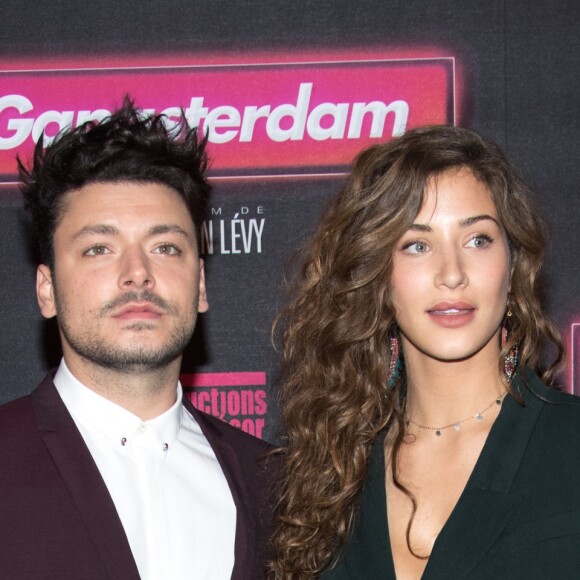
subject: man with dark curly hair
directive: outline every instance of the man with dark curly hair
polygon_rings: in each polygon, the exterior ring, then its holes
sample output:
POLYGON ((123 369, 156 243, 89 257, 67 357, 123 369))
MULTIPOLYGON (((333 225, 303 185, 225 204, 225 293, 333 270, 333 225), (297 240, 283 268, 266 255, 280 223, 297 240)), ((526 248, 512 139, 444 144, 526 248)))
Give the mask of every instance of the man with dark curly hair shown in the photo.
POLYGON ((60 365, 31 395, 0 407, 0 572, 2 578, 101 579, 259 578, 263 573, 262 545, 266 524, 262 508, 267 485, 263 459, 268 445, 194 408, 184 396, 178 379, 182 354, 193 333, 197 314, 208 309, 202 261, 199 256, 199 231, 207 193, 205 140, 184 121, 141 115, 128 98, 120 109, 100 123, 90 122, 62 134, 45 150, 40 139, 30 168, 19 162, 25 206, 31 212, 41 254, 36 286, 41 314, 47 318, 56 316, 64 354, 60 365))

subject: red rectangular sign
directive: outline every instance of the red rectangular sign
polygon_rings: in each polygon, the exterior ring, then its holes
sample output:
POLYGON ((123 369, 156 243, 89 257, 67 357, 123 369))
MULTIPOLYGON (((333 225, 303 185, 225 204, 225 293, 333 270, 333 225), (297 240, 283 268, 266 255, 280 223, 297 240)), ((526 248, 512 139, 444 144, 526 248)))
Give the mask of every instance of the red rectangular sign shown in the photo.
POLYGON ((455 61, 452 57, 343 60, 303 62, 225 64, 94 68, 75 68, 68 62, 66 68, 0 71, 0 173, 3 181, 13 181, 16 173, 15 156, 27 157, 42 133, 50 140, 64 127, 78 125, 90 119, 101 119, 117 106, 127 93, 134 97, 138 106, 147 111, 163 112, 173 119, 183 109, 191 126, 199 126, 209 134, 212 175, 254 175, 296 173, 317 173, 329 168, 344 168, 364 146, 391 138, 413 127, 428 124, 455 122, 455 61))

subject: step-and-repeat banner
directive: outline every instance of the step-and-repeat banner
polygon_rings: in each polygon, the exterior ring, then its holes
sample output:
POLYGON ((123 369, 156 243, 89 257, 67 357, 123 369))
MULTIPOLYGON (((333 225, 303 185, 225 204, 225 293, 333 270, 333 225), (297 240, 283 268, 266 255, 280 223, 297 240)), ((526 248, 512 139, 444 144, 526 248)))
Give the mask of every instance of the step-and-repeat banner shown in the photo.
POLYGON ((565 388, 580 391, 580 272, 577 255, 580 166, 577 162, 580 120, 576 99, 579 87, 580 45, 576 32, 580 23, 580 8, 573 2, 561 2, 549 20, 542 1, 525 2, 390 2, 298 2, 282 10, 276 2, 210 3, 201 10, 195 3, 172 2, 171 14, 156 14, 160 6, 149 1, 100 4, 98 13, 93 6, 77 5, 73 13, 60 10, 22 11, 23 4, 10 0, 3 25, 3 54, 0 58, 0 218, 3 333, 0 338, 0 359, 3 375, 0 402, 28 393, 60 356, 55 322, 41 320, 34 296, 34 260, 16 178, 16 155, 27 159, 41 134, 50 140, 63 128, 106 117, 129 93, 141 109, 177 118, 183 109, 189 123, 208 133, 213 193, 200 235, 207 270, 210 311, 203 315, 183 363, 182 383, 195 405, 256 436, 275 441, 278 424, 276 397, 277 355, 270 342, 270 326, 282 299, 283 271, 294 251, 311 233, 327 198, 340 188, 350 161, 362 148, 425 124, 453 123, 475 129, 500 143, 538 193, 538 204, 553 228, 545 277, 547 307, 565 336, 569 359, 565 388))

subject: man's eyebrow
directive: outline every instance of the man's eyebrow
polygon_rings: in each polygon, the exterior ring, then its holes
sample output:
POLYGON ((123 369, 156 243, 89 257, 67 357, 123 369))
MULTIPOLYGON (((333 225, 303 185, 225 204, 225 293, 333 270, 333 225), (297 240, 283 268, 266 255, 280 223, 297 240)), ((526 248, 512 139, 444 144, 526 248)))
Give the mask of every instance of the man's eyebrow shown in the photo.
POLYGON ((189 233, 180 226, 173 224, 161 224, 152 227, 149 231, 149 235, 153 236, 165 234, 169 233, 173 233, 181 235, 188 238, 190 237, 190 233, 189 233))
POLYGON ((115 226, 104 224, 96 224, 92 225, 85 226, 78 231, 73 237, 75 240, 86 235, 119 235, 119 230, 115 226))
MULTIPOLYGON (((73 237, 75 240, 83 236, 98 235, 104 235, 111 236, 120 234, 120 230, 115 226, 107 224, 96 224, 85 226, 78 231, 73 237)), ((190 237, 187 231, 175 224, 162 224, 151 227, 148 233, 151 236, 173 233, 181 235, 185 237, 190 237)))

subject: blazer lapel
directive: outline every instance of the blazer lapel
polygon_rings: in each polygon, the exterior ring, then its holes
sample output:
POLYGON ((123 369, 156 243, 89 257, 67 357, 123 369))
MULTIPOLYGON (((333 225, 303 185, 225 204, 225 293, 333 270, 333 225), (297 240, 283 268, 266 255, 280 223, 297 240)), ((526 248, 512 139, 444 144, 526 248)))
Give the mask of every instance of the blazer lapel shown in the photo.
POLYGON ((139 575, 121 522, 107 488, 95 463, 73 420, 59 396, 49 375, 31 396, 38 427, 46 446, 66 485, 106 569, 109 578, 128 580, 139 580, 139 575))
POLYGON ((474 488, 465 491, 436 541, 431 555, 423 576, 424 580, 445 579, 449 578, 458 579, 467 577, 471 571, 485 555, 501 533, 520 501, 518 497, 507 494, 474 488))
MULTIPOLYGON (((473 472, 461 497, 436 541, 423 577, 425 580, 447 578, 465 578, 492 546, 519 505, 522 498, 509 494, 542 405, 541 401, 529 393, 518 376, 512 387, 521 394, 526 405, 521 406, 509 394, 505 399, 502 410, 492 428, 473 472)), ((536 380, 537 386, 545 391, 544 386, 536 380)))
POLYGON ((246 484, 246 478, 238 456, 227 440, 213 422, 209 421, 207 416, 196 409, 185 397, 183 403, 198 423, 216 455, 227 481, 236 507, 236 525, 234 555, 235 559, 231 580, 240 580, 248 577, 248 571, 253 569, 255 562, 258 557, 256 531, 259 526, 256 515, 252 508, 256 503, 246 484))

